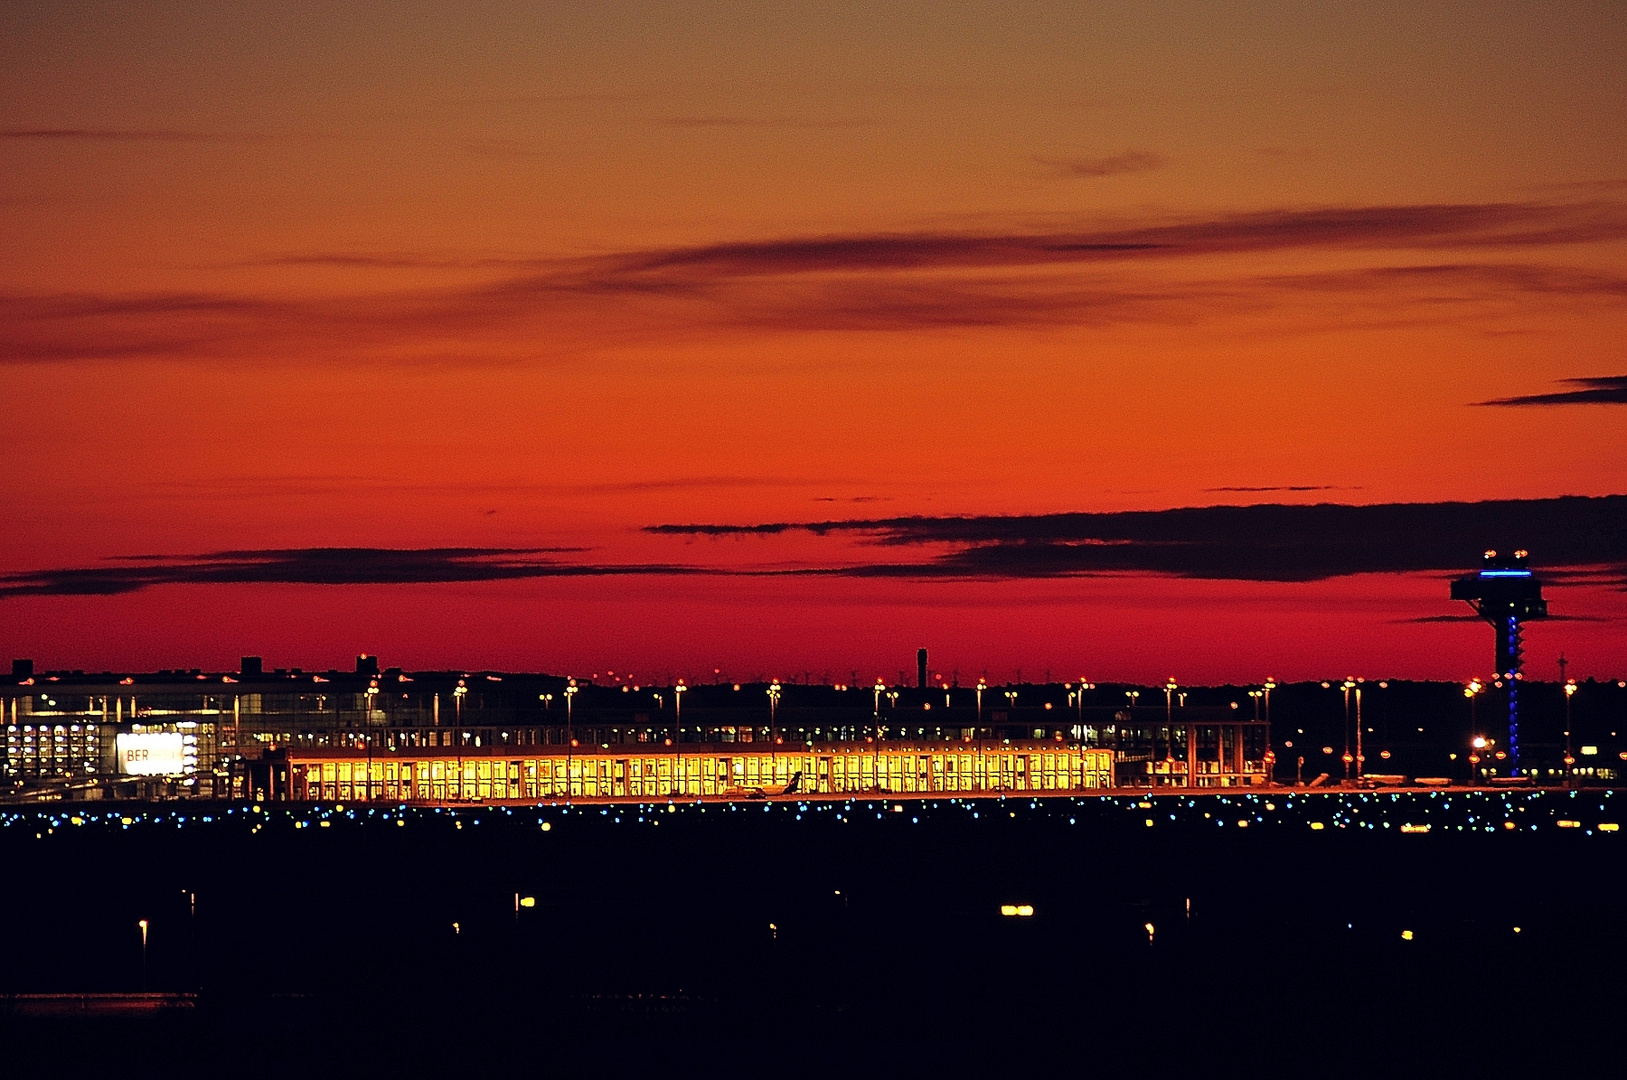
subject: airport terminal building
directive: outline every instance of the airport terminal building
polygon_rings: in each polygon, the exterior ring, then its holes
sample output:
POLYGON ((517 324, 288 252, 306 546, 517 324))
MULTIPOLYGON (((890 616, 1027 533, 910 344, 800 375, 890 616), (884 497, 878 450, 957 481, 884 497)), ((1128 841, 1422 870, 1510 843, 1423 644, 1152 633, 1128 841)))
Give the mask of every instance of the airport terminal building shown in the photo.
POLYGON ((372 657, 361 657, 355 671, 264 670, 250 657, 237 672, 170 671, 137 675, 34 672, 22 661, 0 693, 6 732, 7 799, 195 799, 463 802, 731 798, 1093 792, 1124 786, 1238 787, 1265 783, 1270 763, 1267 725, 1224 709, 1127 709, 1092 703, 1071 686, 911 687, 764 683, 652 686, 524 674, 380 671, 372 657))

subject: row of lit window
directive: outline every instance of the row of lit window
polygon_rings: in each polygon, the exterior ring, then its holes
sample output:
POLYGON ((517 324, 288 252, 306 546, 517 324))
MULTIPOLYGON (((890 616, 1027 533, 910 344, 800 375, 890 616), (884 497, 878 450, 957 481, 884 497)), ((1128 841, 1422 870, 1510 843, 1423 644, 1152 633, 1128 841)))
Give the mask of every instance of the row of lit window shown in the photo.
MULTIPOLYGON (((726 757, 682 755, 679 772, 698 777, 777 781, 795 774, 833 771, 854 774, 874 774, 879 767, 882 771, 969 773, 986 761, 988 771, 1104 771, 1111 768, 1112 754, 1106 751, 1017 753, 1013 754, 861 754, 830 756, 785 754, 726 757)), ((505 761, 486 758, 356 762, 332 761, 306 764, 307 771, 319 770, 323 781, 362 779, 369 773, 374 780, 416 777, 421 780, 451 778, 460 770, 464 779, 482 779, 497 775, 517 779, 521 776, 581 775, 668 775, 675 770, 673 756, 622 759, 598 756, 556 757, 505 761)))
POLYGON ((39 734, 54 733, 78 733, 83 732, 93 737, 97 734, 97 728, 93 726, 83 726, 78 724, 64 725, 8 725, 6 730, 9 737, 20 731, 25 734, 32 733, 37 730, 39 734))
POLYGON ((995 756, 984 761, 973 755, 877 755, 830 759, 799 755, 775 755, 773 762, 709 757, 683 759, 685 768, 674 770, 670 759, 598 759, 456 762, 440 761, 351 763, 326 762, 304 765, 302 780, 306 798, 409 798, 456 799, 580 797, 663 797, 671 795, 725 795, 742 788, 787 783, 800 772, 799 790, 826 793, 873 791, 916 792, 945 791, 1094 789, 1112 785, 1111 755, 1101 752, 995 756))

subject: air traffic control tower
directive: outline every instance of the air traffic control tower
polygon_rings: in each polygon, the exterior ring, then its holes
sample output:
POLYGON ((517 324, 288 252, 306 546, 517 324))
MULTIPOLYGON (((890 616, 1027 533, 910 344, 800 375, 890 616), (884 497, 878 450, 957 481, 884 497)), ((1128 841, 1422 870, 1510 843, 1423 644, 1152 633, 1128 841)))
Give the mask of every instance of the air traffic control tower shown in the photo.
POLYGON ((1527 551, 1518 549, 1510 558, 1488 549, 1481 571, 1455 579, 1451 587, 1451 598, 1468 602, 1480 617, 1491 623, 1496 633, 1496 678, 1506 691, 1509 754, 1513 775, 1521 775, 1518 732, 1518 689, 1521 676, 1522 654, 1521 640, 1523 623, 1528 620, 1547 618, 1547 606, 1541 591, 1541 583, 1527 566, 1527 551))

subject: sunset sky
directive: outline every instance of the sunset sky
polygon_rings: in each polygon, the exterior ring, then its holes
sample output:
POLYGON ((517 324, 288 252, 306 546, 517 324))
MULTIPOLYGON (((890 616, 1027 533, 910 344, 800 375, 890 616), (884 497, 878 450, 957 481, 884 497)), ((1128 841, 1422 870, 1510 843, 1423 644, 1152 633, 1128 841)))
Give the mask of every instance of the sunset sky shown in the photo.
POLYGON ((1559 615, 1528 633, 1531 676, 1627 676, 1627 501, 1543 502, 1627 494, 1627 14, 1622 3, 1237 4, 79 3, 0 5, 0 442, 0 650, 56 668, 231 666, 243 653, 316 669, 371 651, 407 667, 891 677, 925 644, 937 670, 993 676, 1211 681, 1364 675, 1462 678, 1489 673, 1491 631, 1454 620, 1445 582, 1489 545, 1529 545, 1559 615), (1318 502, 1364 508, 1333 517, 1275 513, 1222 517, 1128 512, 1318 502), (1361 557, 1324 550, 1359 534, 1361 557))

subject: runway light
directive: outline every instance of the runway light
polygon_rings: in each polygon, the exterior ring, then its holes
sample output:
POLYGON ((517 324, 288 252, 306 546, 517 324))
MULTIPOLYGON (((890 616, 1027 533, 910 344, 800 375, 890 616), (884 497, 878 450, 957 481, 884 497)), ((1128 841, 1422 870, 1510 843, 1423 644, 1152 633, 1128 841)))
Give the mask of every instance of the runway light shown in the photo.
POLYGON ((1558 827, 1563 828, 1580 828, 1580 822, 1573 820, 1559 820, 1557 823, 1558 827))
POLYGON ((1602 823, 1598 826, 1598 830, 1602 832, 1609 832, 1613 833, 1619 831, 1620 827, 1618 823, 1602 823))
POLYGON ((529 896, 524 896, 519 899, 519 906, 528 909, 536 907, 535 897, 529 896))
POLYGON ((1409 930, 1403 930, 1401 934, 1402 939, 1406 941, 1410 941, 1414 939, 1413 931, 1409 930))
POLYGON ((1325 829, 1324 823, 1320 822, 1310 822, 1310 828, 1314 831, 1321 831, 1325 829))
POLYGON ((1428 824, 1417 825, 1408 823, 1401 826, 1401 832, 1411 834, 1424 833, 1428 833, 1432 826, 1428 824))
POLYGON ((1005 917, 1032 917, 1034 913, 1033 905, 1024 904, 1020 905, 1005 904, 1000 906, 1000 914, 1005 917))

